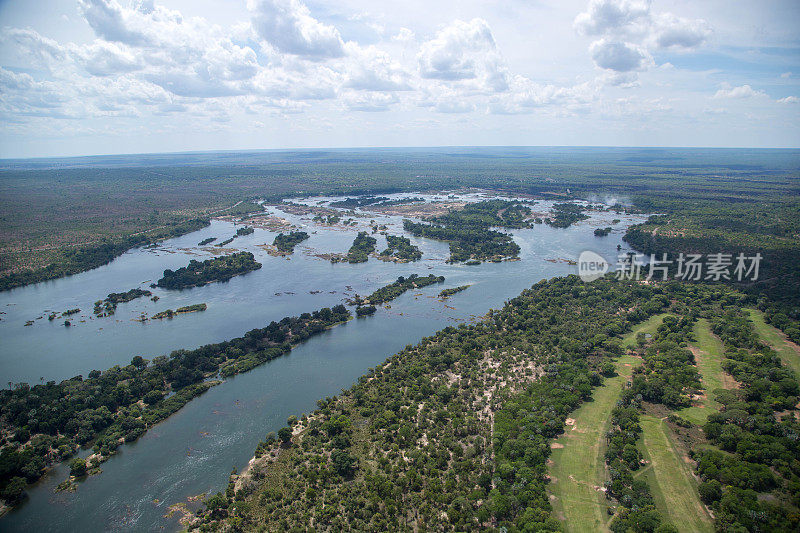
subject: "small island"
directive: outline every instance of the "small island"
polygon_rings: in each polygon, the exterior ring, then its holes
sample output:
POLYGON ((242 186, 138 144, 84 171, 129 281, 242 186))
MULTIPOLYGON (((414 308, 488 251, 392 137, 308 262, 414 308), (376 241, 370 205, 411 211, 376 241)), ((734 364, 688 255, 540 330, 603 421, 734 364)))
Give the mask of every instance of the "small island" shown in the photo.
POLYGON ((109 316, 114 314, 119 303, 125 303, 144 296, 152 296, 151 292, 147 290, 135 288, 123 293, 111 293, 103 300, 97 300, 94 304, 93 314, 98 317, 109 316))
POLYGON ((598 228, 594 230, 594 235, 598 237, 603 237, 608 235, 611 233, 612 229, 611 227, 608 227, 604 228, 598 228))
POLYGON ((370 236, 365 232, 359 232, 347 254, 347 261, 350 263, 358 263, 367 262, 369 254, 374 252, 376 248, 377 242, 375 238, 370 236))
POLYGON ((472 286, 469 284, 451 288, 442 290, 438 296, 443 299, 447 298, 452 295, 465 290, 472 286))
POLYGON ((409 290, 422 288, 435 283, 440 283, 445 281, 444 276, 431 275, 420 277, 415 274, 406 277, 400 276, 396 281, 377 290, 370 295, 366 300, 362 300, 359 296, 355 296, 354 303, 361 308, 361 304, 378 305, 393 300, 409 290))
POLYGON ((254 255, 249 252, 239 252, 233 254, 210 259, 203 261, 191 260, 187 266, 174 271, 167 269, 163 272, 163 277, 159 279, 155 286, 171 290, 178 290, 191 287, 198 286, 217 281, 226 281, 236 276, 262 268, 262 264, 256 261, 254 255))
POLYGON ((567 228, 576 223, 582 220, 590 218, 582 212, 586 209, 579 205, 571 203, 559 203, 553 205, 553 217, 544 221, 555 228, 567 228))
POLYGON ((202 303, 200 304, 195 304, 187 306, 180 307, 174 311, 170 309, 157 313, 150 318, 154 319, 162 319, 166 318, 170 319, 179 314, 205 311, 207 308, 207 303, 202 303))
POLYGON ((216 240, 216 237, 210 237, 203 240, 198 243, 198 246, 204 246, 209 244, 215 240, 216 240))
POLYGON ((417 261, 422 257, 422 253, 419 248, 411 243, 409 238, 400 236, 387 235, 387 248, 381 252, 378 258, 387 261, 401 262, 401 263, 417 261))
POLYGON ((474 260, 500 261, 518 258, 520 248, 509 234, 490 229, 496 227, 519 229, 532 227, 529 219, 532 215, 531 208, 516 201, 496 200, 488 200, 466 205, 461 209, 428 219, 429 223, 414 222, 407 219, 403 222, 404 230, 415 236, 429 238, 448 242, 450 247, 450 263, 464 262, 474 260))
POLYGON ((273 245, 279 253, 289 255, 293 253, 295 246, 309 238, 308 232, 300 231, 294 231, 286 234, 281 233, 275 237, 273 245))

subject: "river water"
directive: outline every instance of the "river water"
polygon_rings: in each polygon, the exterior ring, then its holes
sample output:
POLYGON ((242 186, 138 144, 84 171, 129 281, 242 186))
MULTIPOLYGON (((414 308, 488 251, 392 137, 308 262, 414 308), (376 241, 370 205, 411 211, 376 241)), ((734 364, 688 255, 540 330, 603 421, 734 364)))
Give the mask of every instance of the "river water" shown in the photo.
MULTIPOLYGON (((312 234, 310 239, 299 245, 290 260, 271 256, 256 245, 272 242, 277 232, 257 228, 253 234, 237 238, 228 247, 253 252, 263 268, 227 281, 181 291, 151 289, 159 301, 142 298, 120 305, 112 317, 93 318, 92 304, 109 294, 155 283, 165 268, 177 269, 193 258, 202 260, 212 256, 196 245, 207 236, 225 240, 236 232, 233 223, 216 220, 203 230, 161 243, 156 248, 131 250, 104 267, 70 277, 0 293, 0 384, 59 380, 129 362, 135 354, 150 358, 181 348, 190 348, 231 338, 281 318, 338 304, 356 292, 363 296, 403 275, 444 275, 447 281, 405 294, 369 318, 353 320, 313 338, 286 355, 213 388, 152 429, 101 466, 103 472, 80 483, 76 492, 54 492, 54 488, 67 477, 68 469, 60 464, 28 491, 29 501, 0 519, 1 531, 178 530, 177 516, 165 517, 171 505, 198 494, 224 490, 230 470, 244 468, 264 435, 285 425, 287 417, 313 411, 318 399, 339 393, 367 370, 406 346, 447 326, 474 320, 542 279, 576 273, 578 268, 565 262, 585 250, 594 250, 614 265, 625 227, 646 217, 593 211, 590 218, 564 230, 542 225, 511 232, 521 248, 521 261, 466 266, 445 264, 449 249, 445 243, 411 237, 424 253, 422 261, 406 264, 385 263, 374 258, 363 264, 337 264, 315 257, 314 253, 346 253, 357 231, 368 229, 369 220, 388 225, 391 234, 402 234, 402 218, 362 212, 354 228, 325 227, 314 224, 309 216, 289 215, 269 206, 268 210, 312 234), (203 302, 209 306, 205 312, 186 314, 170 320, 134 321, 141 314, 203 302), (83 310, 71 318, 72 327, 65 327, 62 319, 47 321, 47 310, 61 311, 75 307, 83 310), (472 287, 442 302, 435 297, 442 289, 472 283, 472 287), (593 228, 612 225, 612 219, 622 219, 607 238, 594 237, 593 228)), ((298 200, 309 205, 326 205, 332 198, 310 198, 298 200)), ((458 194, 458 200, 477 201, 485 198, 478 193, 458 194)), ((533 211, 546 211, 553 202, 537 201, 533 211)), ((432 202, 445 196, 413 194, 432 202)), ((379 251, 385 247, 385 239, 377 234, 379 251)))

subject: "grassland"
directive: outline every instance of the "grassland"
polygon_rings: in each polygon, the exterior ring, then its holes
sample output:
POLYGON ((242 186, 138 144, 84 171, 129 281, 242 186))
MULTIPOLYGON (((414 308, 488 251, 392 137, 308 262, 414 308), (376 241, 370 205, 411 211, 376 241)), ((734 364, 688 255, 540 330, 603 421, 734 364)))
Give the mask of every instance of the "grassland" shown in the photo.
POLYGON ((781 331, 766 323, 762 312, 754 309, 748 309, 747 312, 761 340, 771 346, 778 354, 784 364, 795 372, 796 376, 800 376, 800 347, 785 338, 786 337, 781 331))
POLYGON ((718 389, 729 389, 735 387, 735 380, 722 370, 723 353, 724 349, 721 341, 711 332, 709 322, 705 319, 700 319, 695 323, 694 334, 697 341, 690 346, 695 357, 697 368, 701 376, 705 397, 697 405, 677 411, 679 415, 695 424, 700 425, 704 424, 710 414, 719 410, 721 405, 714 399, 714 391, 718 389))
MULTIPOLYGON (((604 437, 609 427, 611 413, 623 388, 640 360, 632 355, 624 355, 617 360, 615 366, 617 376, 607 379, 602 386, 594 391, 591 402, 586 403, 574 413, 565 433, 554 442, 550 464, 550 476, 552 480, 550 487, 555 515, 564 519, 565 530, 577 532, 605 530, 610 517, 607 515, 604 495, 599 489, 605 480, 604 437)), ((623 344, 628 347, 635 345, 637 333, 653 333, 666 315, 654 315, 623 337, 623 344)))
POLYGON ((649 334, 650 335, 654 334, 658 327, 661 323, 666 314, 661 314, 659 315, 655 315, 651 317, 646 321, 634 327, 632 331, 623 336, 622 345, 625 348, 633 348, 636 344, 636 338, 639 333, 649 334))
POLYGON ((599 489, 605 478, 605 465, 603 457, 604 436, 608 429, 610 414, 624 385, 630 377, 639 360, 632 355, 624 355, 617 361, 616 366, 618 375, 609 379, 593 393, 591 402, 585 404, 575 412, 564 434, 555 441, 551 455, 550 472, 551 482, 550 486, 555 514, 559 519, 563 519, 566 531, 574 532, 606 530, 608 518, 604 495, 599 489))
POLYGON ((675 446, 669 434, 669 429, 661 419, 648 415, 643 415, 639 421, 643 430, 640 449, 650 465, 640 473, 647 478, 658 509, 679 531, 689 533, 714 531, 713 520, 699 499, 697 483, 692 475, 689 464, 683 460, 683 455, 675 446))

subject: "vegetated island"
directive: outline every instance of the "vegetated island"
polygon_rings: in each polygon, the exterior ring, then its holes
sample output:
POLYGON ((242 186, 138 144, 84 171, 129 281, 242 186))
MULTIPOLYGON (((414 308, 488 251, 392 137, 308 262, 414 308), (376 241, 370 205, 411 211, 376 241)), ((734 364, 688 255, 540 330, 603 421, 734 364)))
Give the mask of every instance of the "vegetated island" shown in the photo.
POLYGON ((256 261, 254 255, 249 252, 239 252, 233 254, 214 258, 203 261, 191 260, 186 267, 182 267, 175 271, 168 269, 164 271, 163 276, 154 286, 172 290, 177 290, 206 284, 217 281, 225 281, 235 276, 247 273, 261 268, 262 264, 256 261))
POLYGON ((364 299, 357 295, 351 302, 358 306, 365 305, 378 305, 395 299, 410 289, 417 289, 425 287, 435 283, 441 283, 445 281, 444 276, 437 276, 432 274, 427 276, 421 277, 416 274, 413 274, 407 277, 399 276, 395 282, 380 288, 364 299))
POLYGON ((321 214, 316 214, 311 220, 321 225, 325 225, 330 226, 338 224, 342 218, 337 214, 329 214, 325 215, 321 214))
POLYGON ((387 197, 361 196, 363 197, 347 198, 343 200, 330 203, 330 207, 350 209, 354 209, 356 208, 388 201, 391 200, 387 197))
POLYGON ((274 247, 282 254, 290 255, 294 252, 294 248, 300 243, 308 239, 309 237, 308 233, 301 231, 294 231, 286 234, 281 233, 276 236, 273 243, 274 247))
POLYGON ((596 228, 594 231, 594 236, 599 237, 603 237, 608 235, 611 233, 612 229, 611 227, 607 227, 603 228, 596 228))
POLYGON ((25 383, 0 391, 0 415, 4 436, 0 450, 0 497, 12 505, 22 502, 26 485, 40 479, 48 465, 68 459, 83 446, 93 445, 94 454, 87 459, 77 459, 72 469, 76 477, 85 471, 88 464, 94 467, 114 454, 119 445, 135 441, 151 427, 177 411, 192 399, 220 382, 215 376, 227 377, 245 372, 291 351, 292 347, 329 328, 349 320, 352 316, 345 306, 339 305, 294 317, 286 317, 263 328, 251 330, 242 337, 189 350, 180 350, 156 357, 150 362, 140 356, 133 357, 130 365, 113 367, 105 372, 93 369, 86 378, 79 376, 57 383, 53 381, 32 386, 25 383))
MULTIPOLYGON (((250 235, 254 233, 254 228, 250 226, 245 226, 237 229, 235 234, 231 237, 214 245, 214 246, 219 247, 223 247, 229 244, 233 241, 240 236, 250 235)), ((206 242, 207 240, 202 242, 206 242)))
POLYGON ((93 314, 98 317, 114 315, 116 308, 119 303, 125 303, 144 296, 151 297, 153 292, 143 289, 135 288, 123 293, 110 293, 104 300, 99 300, 94 303, 93 314))
POLYGON ((368 261, 369 254, 373 253, 376 249, 377 241, 374 237, 369 236, 366 232, 359 232, 354 241, 346 256, 347 263, 360 263, 368 261))
POLYGON ((151 319, 165 319, 163 318, 171 319, 175 316, 181 314, 196 312, 201 312, 207 309, 207 303, 201 303, 199 304, 194 304, 187 306, 180 307, 175 310, 169 309, 157 313, 152 316, 151 319))
POLYGON ((409 238, 401 236, 386 235, 387 248, 378 255, 378 259, 401 263, 412 262, 421 259, 422 253, 419 248, 411 243, 409 238))
POLYGON ((198 243, 198 246, 203 246, 207 245, 216 240, 216 237, 210 237, 203 240, 198 243))
POLYGON ((466 205, 463 209, 429 219, 431 223, 418 223, 407 219, 403 222, 405 230, 416 236, 431 238, 448 242, 450 247, 449 263, 483 260, 498 262, 504 259, 517 259, 520 251, 519 247, 513 240, 511 235, 490 229, 494 226, 513 228, 528 228, 531 224, 528 218, 531 214, 530 208, 518 202, 505 200, 488 200, 466 205))
POLYGON ((50 312, 48 316, 48 321, 52 321, 59 317, 59 316, 63 317, 67 317, 80 312, 82 310, 79 308, 74 308, 63 311, 60 316, 58 312, 50 312))
POLYGON ((468 285, 464 285, 452 288, 442 290, 439 294, 439 297, 443 299, 448 297, 452 295, 465 290, 472 286, 471 284, 466 284, 468 285))
POLYGON ((553 217, 545 219, 545 222, 555 228, 567 228, 575 223, 589 218, 585 213, 584 215, 585 208, 577 204, 569 203, 559 203, 553 205, 553 217))

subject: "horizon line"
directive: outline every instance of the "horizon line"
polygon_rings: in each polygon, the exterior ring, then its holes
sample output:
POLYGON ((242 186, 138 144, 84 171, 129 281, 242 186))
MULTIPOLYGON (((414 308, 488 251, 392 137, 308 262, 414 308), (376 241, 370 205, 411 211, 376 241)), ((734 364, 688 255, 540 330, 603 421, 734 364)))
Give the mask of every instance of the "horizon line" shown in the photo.
POLYGON ((99 153, 75 155, 55 155, 20 157, 0 157, 0 162, 43 160, 93 158, 123 156, 156 156, 206 154, 215 153, 262 152, 307 152, 331 150, 340 151, 395 150, 453 149, 510 148, 550 148, 573 149, 653 149, 694 150, 747 150, 770 151, 800 151, 800 147, 763 147, 741 146, 682 146, 660 145, 512 145, 432 145, 418 146, 408 145, 386 146, 318 147, 268 148, 207 149, 155 152, 135 152, 99 153))

